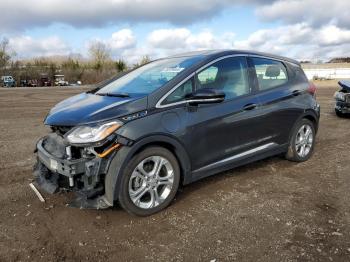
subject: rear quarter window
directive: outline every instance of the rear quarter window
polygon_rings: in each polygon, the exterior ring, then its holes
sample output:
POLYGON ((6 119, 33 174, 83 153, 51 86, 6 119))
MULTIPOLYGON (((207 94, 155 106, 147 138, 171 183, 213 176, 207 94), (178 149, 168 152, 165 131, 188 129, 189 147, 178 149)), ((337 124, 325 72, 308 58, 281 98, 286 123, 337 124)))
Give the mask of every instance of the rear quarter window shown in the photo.
POLYGON ((258 80, 259 86, 259 90, 266 90, 274 88, 282 85, 288 82, 288 75, 287 70, 285 66, 282 62, 270 59, 262 58, 251 58, 256 74, 258 80))

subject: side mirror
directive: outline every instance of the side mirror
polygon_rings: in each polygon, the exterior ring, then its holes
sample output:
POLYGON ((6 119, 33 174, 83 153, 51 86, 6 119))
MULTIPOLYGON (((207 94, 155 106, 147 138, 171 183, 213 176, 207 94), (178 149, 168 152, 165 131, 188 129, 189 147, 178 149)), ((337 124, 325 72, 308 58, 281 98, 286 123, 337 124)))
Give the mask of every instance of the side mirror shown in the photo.
POLYGON ((201 89, 196 91, 188 98, 188 102, 193 105, 202 104, 219 103, 223 101, 224 101, 225 95, 225 93, 219 90, 213 89, 201 89))

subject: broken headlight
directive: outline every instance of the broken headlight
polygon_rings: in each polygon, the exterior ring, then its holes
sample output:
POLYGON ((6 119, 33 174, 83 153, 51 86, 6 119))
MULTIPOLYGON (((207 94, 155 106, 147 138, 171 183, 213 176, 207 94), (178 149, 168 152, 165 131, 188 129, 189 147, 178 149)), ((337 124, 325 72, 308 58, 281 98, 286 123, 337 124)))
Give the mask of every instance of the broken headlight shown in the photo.
POLYGON ((92 125, 80 126, 73 129, 68 133, 66 137, 69 143, 74 144, 85 144, 96 143, 100 142, 104 140, 115 132, 118 128, 122 126, 123 123, 119 121, 114 121, 112 122, 104 123, 96 125, 92 125))

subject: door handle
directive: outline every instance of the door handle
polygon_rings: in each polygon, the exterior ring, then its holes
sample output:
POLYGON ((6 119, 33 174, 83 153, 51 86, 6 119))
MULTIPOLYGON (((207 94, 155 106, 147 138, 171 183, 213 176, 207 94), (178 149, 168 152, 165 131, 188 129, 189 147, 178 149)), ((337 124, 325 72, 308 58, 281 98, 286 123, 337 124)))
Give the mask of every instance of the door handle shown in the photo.
POLYGON ((297 96, 301 94, 301 91, 299 90, 294 90, 292 93, 293 96, 297 96))
POLYGON ((252 110, 256 108, 257 108, 257 104, 253 103, 249 104, 248 104, 243 107, 243 110, 246 111, 252 110))

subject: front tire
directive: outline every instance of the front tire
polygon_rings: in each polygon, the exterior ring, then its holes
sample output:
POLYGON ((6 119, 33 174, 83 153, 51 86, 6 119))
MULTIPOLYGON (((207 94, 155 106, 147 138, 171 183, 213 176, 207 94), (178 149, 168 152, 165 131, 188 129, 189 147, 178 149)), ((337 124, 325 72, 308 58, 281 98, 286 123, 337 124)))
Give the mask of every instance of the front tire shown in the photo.
POLYGON ((148 216, 158 212, 168 206, 176 195, 180 180, 180 170, 178 162, 174 155, 168 150, 164 148, 152 146, 142 151, 133 157, 127 165, 122 174, 121 187, 118 198, 120 205, 129 213, 140 216, 148 216))
POLYGON ((298 162, 303 162, 308 160, 312 155, 314 149, 315 143, 315 135, 316 133, 314 124, 310 120, 306 119, 301 119, 296 125, 293 130, 287 154, 286 155, 286 159, 291 161, 298 162))

